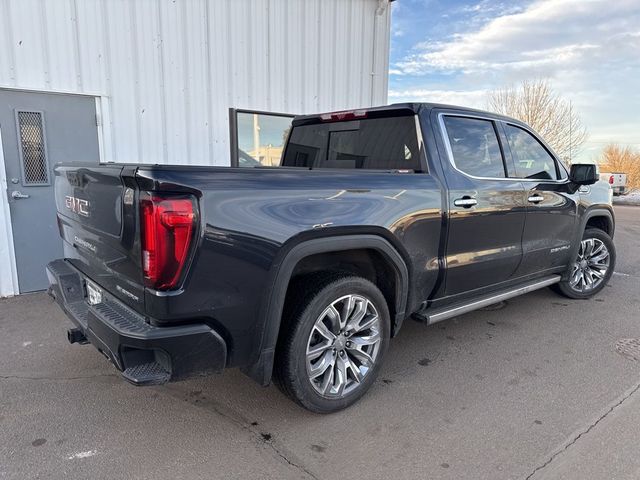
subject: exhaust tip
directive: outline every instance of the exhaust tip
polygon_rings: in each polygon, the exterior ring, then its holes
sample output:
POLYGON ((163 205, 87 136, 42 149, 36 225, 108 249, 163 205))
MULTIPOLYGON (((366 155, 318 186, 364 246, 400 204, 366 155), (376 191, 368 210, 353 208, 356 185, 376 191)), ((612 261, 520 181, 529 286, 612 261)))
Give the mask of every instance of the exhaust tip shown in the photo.
POLYGON ((80 329, 74 328, 67 330, 67 336, 69 343, 73 344, 76 343, 84 344, 88 343, 88 341, 86 337, 80 329))

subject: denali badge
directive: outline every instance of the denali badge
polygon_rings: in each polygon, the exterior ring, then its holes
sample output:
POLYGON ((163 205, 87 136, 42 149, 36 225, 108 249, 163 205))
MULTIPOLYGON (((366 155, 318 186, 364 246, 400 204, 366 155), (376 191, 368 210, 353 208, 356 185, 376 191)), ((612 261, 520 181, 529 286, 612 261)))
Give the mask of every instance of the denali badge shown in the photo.
POLYGON ((568 245, 564 245, 550 249, 550 253, 556 253, 560 251, 567 250, 570 248, 570 244, 566 244, 568 245))
POLYGON ((89 204, 88 200, 86 200, 71 196, 65 196, 65 204, 66 208, 77 214, 87 217, 89 216, 89 204))
POLYGON ((95 253, 97 252, 97 250, 96 246, 89 242, 77 236, 74 236, 74 245, 78 245, 83 247, 95 253))

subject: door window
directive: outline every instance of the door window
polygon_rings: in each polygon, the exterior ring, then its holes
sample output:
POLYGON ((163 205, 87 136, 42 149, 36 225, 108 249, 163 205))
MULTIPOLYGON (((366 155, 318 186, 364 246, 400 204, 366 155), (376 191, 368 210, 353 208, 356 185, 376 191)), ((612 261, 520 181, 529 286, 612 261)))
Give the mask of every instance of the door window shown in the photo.
POLYGON ((556 180, 558 176, 555 160, 536 138, 524 129, 512 125, 506 124, 505 131, 509 145, 515 164, 516 177, 520 178, 531 179, 556 180))
POLYGON ((49 185, 49 171, 46 153, 43 119, 42 112, 28 111, 23 111, 17 110, 16 114, 17 130, 18 134, 20 159, 23 176, 23 185, 27 186, 42 185, 49 185))
POLYGON ((455 167, 462 172, 475 177, 496 178, 502 178, 506 177, 504 162, 493 121, 466 117, 445 116, 444 121, 447 134, 455 167))

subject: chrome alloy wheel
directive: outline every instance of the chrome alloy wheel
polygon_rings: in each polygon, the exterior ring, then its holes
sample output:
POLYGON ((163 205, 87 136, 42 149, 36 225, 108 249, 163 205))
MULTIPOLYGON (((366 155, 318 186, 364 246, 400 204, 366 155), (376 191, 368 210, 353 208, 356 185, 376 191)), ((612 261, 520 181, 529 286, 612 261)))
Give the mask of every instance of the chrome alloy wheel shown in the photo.
POLYGON ((610 262, 610 254, 606 246, 600 239, 594 238, 588 238, 581 241, 577 258, 572 268, 569 284, 575 291, 586 292, 595 288, 603 281, 609 268, 610 262))
POLYGON ((315 322, 308 339, 306 351, 306 369, 309 380, 316 391, 324 397, 339 398, 356 389, 373 367, 380 351, 381 341, 381 320, 375 307, 368 299, 360 295, 346 295, 332 302, 321 314, 315 322))

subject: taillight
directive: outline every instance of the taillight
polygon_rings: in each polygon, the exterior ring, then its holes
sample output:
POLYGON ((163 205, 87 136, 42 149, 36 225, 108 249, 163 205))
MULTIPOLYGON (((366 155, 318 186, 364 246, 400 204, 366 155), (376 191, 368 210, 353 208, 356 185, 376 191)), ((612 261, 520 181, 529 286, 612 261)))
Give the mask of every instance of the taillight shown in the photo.
POLYGON ((142 265, 146 285, 157 290, 168 290, 177 286, 189 257, 196 227, 197 217, 194 197, 188 196, 167 196, 150 193, 143 193, 140 200, 142 265))
POLYGON ((610 175, 609 180, 609 184, 613 185, 614 183, 614 176, 612 175, 610 175))

